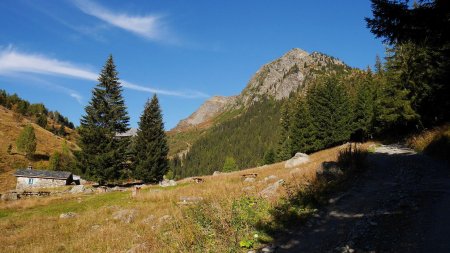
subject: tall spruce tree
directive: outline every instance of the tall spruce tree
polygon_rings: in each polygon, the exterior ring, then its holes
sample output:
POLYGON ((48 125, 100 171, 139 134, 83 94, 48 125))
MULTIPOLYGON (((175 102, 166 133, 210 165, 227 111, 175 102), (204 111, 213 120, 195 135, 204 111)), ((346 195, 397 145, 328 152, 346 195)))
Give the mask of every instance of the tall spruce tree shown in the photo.
MULTIPOLYGON (((354 133, 358 133, 358 139, 362 141, 373 134, 373 126, 375 118, 375 93, 372 74, 369 72, 364 78, 361 84, 357 88, 356 99, 354 109, 354 121, 353 119, 354 127, 353 126, 354 133)), ((382 72, 378 70, 377 73, 379 73, 382 72)))
POLYGON ((290 130, 291 134, 291 155, 298 152, 308 153, 317 149, 318 147, 316 136, 317 133, 315 128, 312 123, 312 119, 305 98, 301 95, 296 99, 293 110, 292 115, 290 130))
POLYGON ((140 179, 147 183, 154 183, 162 180, 168 169, 169 165, 167 156, 168 154, 168 148, 161 111, 158 99, 155 94, 153 98, 146 103, 143 113, 140 118, 139 127, 135 142, 135 147, 136 163, 134 172, 136 179, 140 179))
POLYGON ((128 140, 123 138, 116 138, 117 133, 123 133, 129 130, 128 122, 129 118, 122 94, 122 90, 112 55, 110 55, 98 78, 99 82, 92 92, 92 98, 85 110, 86 114, 82 117, 79 132, 80 136, 79 143, 81 150, 77 155, 78 166, 81 172, 87 177, 98 181, 102 184, 110 181, 119 179, 125 162, 125 152, 128 145, 128 140))
POLYGON ((308 93, 307 98, 308 106, 314 127, 317 132, 317 143, 320 148, 325 148, 349 139, 352 128, 351 126, 352 116, 350 100, 348 95, 337 75, 332 75, 319 78, 313 85, 308 93))
POLYGON ((280 125, 281 125, 280 132, 280 137, 277 150, 277 161, 282 161, 291 158, 291 147, 292 145, 290 133, 290 128, 291 112, 288 101, 286 101, 282 106, 281 110, 280 125))

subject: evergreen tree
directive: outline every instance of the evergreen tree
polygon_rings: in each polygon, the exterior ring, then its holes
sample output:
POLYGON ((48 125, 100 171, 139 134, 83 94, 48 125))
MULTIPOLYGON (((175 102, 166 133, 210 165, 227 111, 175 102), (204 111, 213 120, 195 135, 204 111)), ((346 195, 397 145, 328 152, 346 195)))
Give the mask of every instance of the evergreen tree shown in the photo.
POLYGON ((275 162, 275 158, 276 158, 274 150, 271 147, 266 153, 264 157, 264 164, 273 164, 275 162))
POLYGON ((283 105, 281 109, 280 126, 281 124, 280 133, 280 137, 278 145, 277 156, 277 160, 280 161, 286 160, 291 158, 292 157, 291 146, 292 148, 291 138, 290 134, 291 134, 290 128, 291 124, 291 114, 288 101, 286 101, 283 105))
POLYGON ((349 97, 345 89, 336 75, 319 78, 313 85, 307 95, 307 101, 314 128, 317 132, 317 143, 318 147, 325 148, 349 139, 352 128, 351 127, 352 115, 349 97))
POLYGON ((51 156, 49 160, 49 169, 54 171, 59 170, 60 170, 61 166, 61 153, 59 151, 55 151, 51 156))
POLYGON ((21 132, 17 140, 16 141, 17 148, 20 152, 24 152, 28 158, 32 158, 33 155, 36 150, 37 142, 37 141, 34 129, 31 125, 27 125, 21 132))
POLYGON ((146 103, 143 113, 140 118, 139 127, 136 138, 135 148, 136 160, 136 164, 134 173, 136 178, 148 183, 154 183, 162 180, 168 169, 168 158, 167 160, 168 149, 162 116, 157 96, 155 94, 153 98, 146 103))
POLYGON ((79 141, 79 145, 81 149, 77 156, 78 166, 81 172, 89 178, 97 180, 102 184, 107 181, 119 179, 125 160, 125 151, 128 145, 128 140, 123 138, 116 138, 116 134, 125 132, 129 129, 128 125, 129 119, 122 94, 122 90, 112 56, 110 56, 102 70, 98 79, 99 82, 92 92, 92 98, 88 105, 85 109, 86 113, 81 119, 79 131, 80 136, 79 141))
POLYGON ((238 170, 238 167, 234 158, 232 157, 227 157, 225 160, 222 170, 222 172, 230 172, 238 170))
POLYGON ((291 156, 298 152, 308 153, 317 149, 318 147, 316 136, 317 134, 316 130, 312 122, 312 119, 305 99, 302 95, 297 97, 293 109, 290 129, 292 141, 291 152, 291 156))
MULTIPOLYGON (((373 80, 372 76, 369 72, 357 89, 354 113, 354 134, 358 134, 358 140, 363 140, 370 136, 373 132, 373 126, 375 118, 375 92, 373 84, 373 80)), ((376 72, 380 73, 379 71, 376 72)))
POLYGON ((47 126, 47 119, 46 115, 42 114, 38 116, 36 120, 36 123, 43 128, 46 128, 47 126))

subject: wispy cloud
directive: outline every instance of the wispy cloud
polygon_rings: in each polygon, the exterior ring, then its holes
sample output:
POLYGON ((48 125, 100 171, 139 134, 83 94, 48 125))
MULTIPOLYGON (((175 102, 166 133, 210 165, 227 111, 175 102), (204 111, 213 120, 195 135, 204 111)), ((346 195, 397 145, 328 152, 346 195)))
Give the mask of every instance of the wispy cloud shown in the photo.
MULTIPOLYGON (((85 66, 74 64, 73 63, 52 58, 39 54, 30 54, 19 52, 11 46, 9 46, 0 51, 0 74, 5 76, 20 73, 38 74, 60 76, 88 80, 93 81, 97 81, 98 76, 97 72, 92 70, 85 66)), ((197 91, 178 91, 158 89, 136 84, 121 79, 122 86, 125 88, 140 91, 155 93, 163 95, 191 98, 208 97, 208 95, 197 91)), ((77 99, 78 94, 69 94, 77 99)))
POLYGON ((89 15, 97 18, 111 25, 125 30, 150 40, 162 41, 174 43, 174 37, 168 35, 168 28, 163 19, 163 15, 153 14, 141 15, 141 16, 115 12, 89 0, 75 0, 74 3, 81 11, 89 15))

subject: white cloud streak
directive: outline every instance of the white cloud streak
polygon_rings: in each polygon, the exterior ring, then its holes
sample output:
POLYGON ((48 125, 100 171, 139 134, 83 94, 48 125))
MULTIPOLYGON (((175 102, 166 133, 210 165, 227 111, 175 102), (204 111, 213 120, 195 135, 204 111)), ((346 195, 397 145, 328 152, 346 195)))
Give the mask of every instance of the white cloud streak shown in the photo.
MULTIPOLYGON (((98 74, 84 66, 77 65, 69 62, 51 58, 38 54, 27 54, 16 51, 11 45, 5 49, 0 51, 0 75, 9 76, 19 73, 26 74, 36 74, 60 76, 93 81, 97 81, 98 74)), ((193 98, 208 97, 208 95, 197 91, 173 91, 154 88, 138 85, 121 79, 122 86, 128 89, 164 95, 188 98, 193 98)), ((76 92, 69 95, 80 101, 81 97, 76 92)))
POLYGON ((77 7, 84 13, 97 18, 111 25, 125 30, 135 34, 151 40, 163 40, 166 35, 166 28, 162 20, 162 16, 157 15, 134 16, 124 13, 116 13, 100 5, 88 0, 75 0, 74 2, 77 7))

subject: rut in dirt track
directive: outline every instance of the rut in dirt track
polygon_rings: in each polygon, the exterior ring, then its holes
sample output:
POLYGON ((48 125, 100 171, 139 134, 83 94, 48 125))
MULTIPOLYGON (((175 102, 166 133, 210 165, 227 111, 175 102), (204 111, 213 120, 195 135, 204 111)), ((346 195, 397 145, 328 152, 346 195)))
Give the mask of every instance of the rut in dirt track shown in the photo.
POLYGON ((337 194, 330 199, 330 204, 303 225, 288 235, 278 239, 276 252, 450 252, 450 169, 448 164, 417 153, 409 149, 396 145, 379 146, 375 152, 368 157, 369 167, 352 185, 348 190, 337 194))

